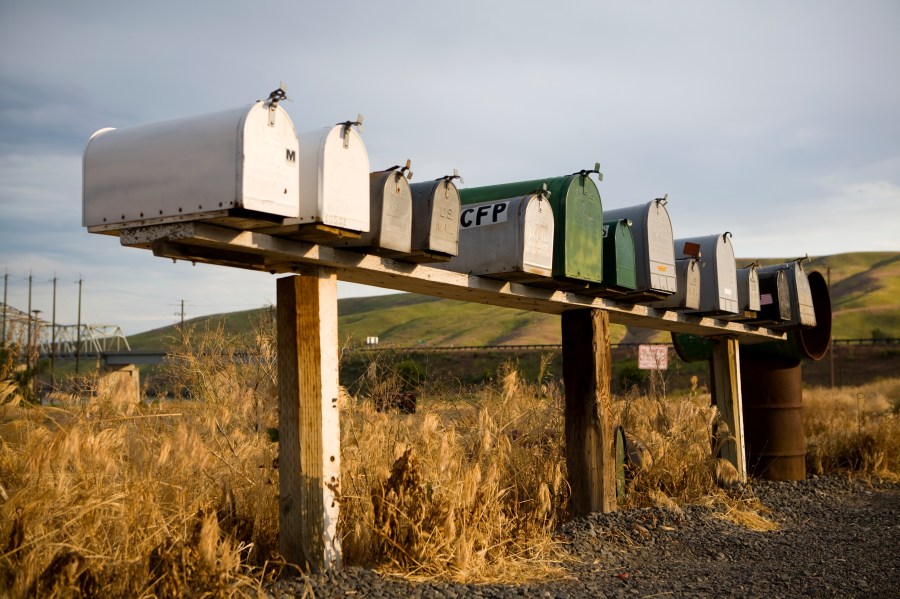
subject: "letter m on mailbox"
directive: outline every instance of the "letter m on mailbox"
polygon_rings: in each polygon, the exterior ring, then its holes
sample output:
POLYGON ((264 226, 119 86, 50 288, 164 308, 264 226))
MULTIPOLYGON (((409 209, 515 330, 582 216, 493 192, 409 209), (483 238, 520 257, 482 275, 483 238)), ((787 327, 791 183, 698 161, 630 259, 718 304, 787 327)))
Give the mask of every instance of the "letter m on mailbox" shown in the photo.
POLYGON ((294 163, 296 162, 296 151, 292 149, 288 148, 286 150, 286 158, 287 162, 294 163))

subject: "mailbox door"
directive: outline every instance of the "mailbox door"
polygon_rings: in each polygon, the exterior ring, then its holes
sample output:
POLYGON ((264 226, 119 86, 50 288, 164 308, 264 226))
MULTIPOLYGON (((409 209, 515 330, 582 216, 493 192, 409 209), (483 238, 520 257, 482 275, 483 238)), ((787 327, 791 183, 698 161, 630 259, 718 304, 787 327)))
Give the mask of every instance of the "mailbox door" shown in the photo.
POLYGON ((678 286, 676 293, 663 300, 648 304, 653 308, 679 310, 695 310, 701 307, 701 261, 697 258, 682 258, 675 261, 678 286))
POLYGON ((298 220, 302 223, 319 223, 348 230, 366 232, 370 230, 369 189, 369 162, 366 149, 359 134, 351 127, 347 132, 347 145, 344 144, 344 125, 339 125, 301 134, 299 138, 300 148, 299 172, 300 178, 299 193, 300 215, 298 220))
POLYGON ((546 185, 550 195, 549 199, 555 219, 553 277, 575 283, 580 289, 586 283, 600 283, 603 278, 602 202, 596 185, 590 177, 577 174, 465 189, 460 191, 461 203, 465 205, 500 200, 534 193, 546 185))
POLYGON ((520 229, 523 233, 519 238, 522 259, 521 266, 522 271, 543 276, 552 275, 555 225, 554 215, 550 203, 537 196, 529 196, 526 201, 520 202, 519 209, 519 218, 525 222, 520 229))
POLYGON ((409 185, 405 177, 397 171, 378 171, 370 174, 369 199, 369 231, 361 233, 358 238, 341 240, 337 245, 354 248, 366 248, 381 254, 409 253, 411 248, 412 206, 412 197, 409 185))
POLYGON ((273 126, 268 126, 268 109, 262 101, 252 105, 206 115, 120 129, 101 130, 94 134, 85 147, 83 159, 83 226, 114 230, 125 222, 131 226, 202 218, 203 213, 242 208, 288 217, 297 215, 297 187, 291 181, 297 174, 297 145, 293 124, 285 111, 277 106, 273 126))
POLYGON ((742 268, 737 270, 738 293, 739 307, 741 311, 748 310, 746 311, 757 312, 760 310, 760 294, 758 270, 758 266, 753 265, 748 267, 742 268))
POLYGON ((735 257, 729 234, 719 236, 716 245, 716 276, 718 287, 716 302, 719 311, 727 313, 738 313, 738 292, 735 257))
POLYGON ((759 318, 751 322, 772 322, 779 323, 791 320, 792 314, 789 285, 786 270, 782 269, 767 270, 761 268, 758 272, 760 295, 760 303, 759 318))
POLYGON ((431 197, 431 209, 428 221, 429 226, 426 246, 422 249, 454 256, 458 254, 458 249, 460 200, 458 189, 452 181, 438 180, 431 197))
POLYGON ((603 265, 603 287, 615 288, 625 290, 634 290, 636 286, 635 253, 634 237, 628 220, 605 222, 602 229, 604 237, 603 265))

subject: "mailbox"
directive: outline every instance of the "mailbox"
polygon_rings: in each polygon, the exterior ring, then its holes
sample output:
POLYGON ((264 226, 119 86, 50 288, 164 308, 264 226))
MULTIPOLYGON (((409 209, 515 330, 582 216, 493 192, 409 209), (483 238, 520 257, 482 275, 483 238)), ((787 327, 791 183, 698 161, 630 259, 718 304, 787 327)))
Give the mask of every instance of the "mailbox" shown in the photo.
POLYGON ((757 317, 760 307, 760 301, 759 278, 758 273, 759 265, 755 263, 747 267, 738 269, 736 273, 737 277, 738 299, 738 315, 731 317, 723 317, 726 319, 743 322, 757 317))
POLYGON ((127 227, 192 220, 211 220, 244 228, 253 228, 299 215, 298 192, 298 143, 293 123, 273 92, 269 100, 216 113, 120 129, 102 129, 93 134, 85 148, 83 158, 83 224, 89 231, 113 233, 127 227))
POLYGON ((455 175, 441 178, 433 181, 411 184, 412 200, 412 231, 411 254, 404 259, 411 262, 440 262, 448 260, 459 253, 459 230, 460 196, 457 188, 453 181, 455 175))
POLYGON ((645 204, 623 208, 607 210, 605 214, 606 221, 626 219, 631 220, 635 246, 636 292, 622 296, 622 300, 638 303, 663 299, 677 292, 677 283, 671 221, 666 207, 667 198, 659 198, 645 204))
POLYGON ((678 287, 676 293, 663 300, 648 304, 653 308, 681 311, 686 310, 696 310, 700 308, 701 294, 701 271, 703 267, 703 263, 699 257, 690 257, 675 260, 678 287))
POLYGON ((760 297, 760 308, 756 317, 748 321, 754 324, 765 326, 783 324, 791 319, 792 313, 791 305, 790 288, 786 269, 778 269, 766 271, 757 269, 760 297))
POLYGON ((589 175, 597 170, 579 172, 571 175, 466 189, 459 191, 464 210, 468 205, 493 202, 534 193, 546 185, 555 221, 553 256, 553 280, 536 283, 560 289, 584 289, 590 284, 599 284, 603 278, 603 243, 602 232, 603 214, 600 196, 596 185, 589 175))
POLYGON ((442 263, 436 267, 458 272, 526 283, 540 282, 552 277, 554 229, 554 215, 548 200, 541 194, 529 194, 515 198, 461 206, 459 223, 459 255, 448 262, 442 263))
POLYGON ((729 315, 738 313, 737 272, 732 244, 730 240, 731 234, 727 232, 722 234, 685 238, 675 240, 675 253, 678 258, 701 257, 705 264, 701 271, 700 306, 697 312, 712 315, 729 315))
POLYGON ((348 238, 358 238, 361 233, 370 231, 369 170, 368 154, 362 140, 354 126, 361 124, 359 119, 354 122, 348 121, 337 125, 299 134, 299 212, 296 218, 286 219, 280 226, 263 229, 259 232, 332 245, 348 238))
POLYGON ((782 330, 816 326, 816 318, 810 285, 805 271, 802 266, 802 259, 792 262, 763 267, 759 268, 760 282, 765 277, 769 277, 774 272, 783 271, 787 279, 788 293, 790 304, 790 316, 786 322, 779 324, 772 324, 771 328, 782 330))
POLYGON ((631 221, 623 219, 616 221, 608 221, 603 224, 603 281, 599 288, 588 293, 599 297, 610 297, 634 291, 636 286, 635 257, 634 240, 631 221))
POLYGON ((406 175, 409 167, 408 161, 405 167, 396 167, 383 171, 370 173, 369 201, 368 210, 369 231, 363 233, 357 238, 340 240, 335 245, 362 250, 390 257, 403 257, 411 251, 412 213, 412 195, 406 175))

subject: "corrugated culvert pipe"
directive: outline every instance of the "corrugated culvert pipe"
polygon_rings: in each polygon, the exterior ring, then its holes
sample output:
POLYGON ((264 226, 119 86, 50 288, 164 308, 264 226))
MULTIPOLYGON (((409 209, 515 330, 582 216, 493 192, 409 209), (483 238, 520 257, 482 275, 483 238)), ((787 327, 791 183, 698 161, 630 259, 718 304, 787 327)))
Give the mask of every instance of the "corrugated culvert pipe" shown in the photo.
MULTIPOLYGON (((830 295, 827 284, 821 273, 815 271, 808 274, 809 289, 812 297, 816 321, 815 326, 797 328, 787 332, 787 340, 752 344, 740 344, 740 363, 745 443, 749 473, 759 478, 778 481, 803 480, 806 476, 806 440, 803 420, 802 399, 801 363, 803 359, 820 360, 827 354, 830 345, 832 317, 830 295)), ((672 334, 677 354, 685 361, 711 360, 713 344, 709 339, 692 335, 672 334)))

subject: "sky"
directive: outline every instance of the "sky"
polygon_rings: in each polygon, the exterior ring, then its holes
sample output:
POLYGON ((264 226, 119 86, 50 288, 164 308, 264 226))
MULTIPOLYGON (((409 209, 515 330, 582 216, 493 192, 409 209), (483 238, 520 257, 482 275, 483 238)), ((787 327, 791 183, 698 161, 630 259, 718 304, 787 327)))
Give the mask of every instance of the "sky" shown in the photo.
MULTIPOLYGON (((122 247, 115 237, 90 234, 81 226, 81 159, 88 136, 102 127, 127 127, 248 105, 285 82, 290 102, 283 103, 299 133, 365 115, 364 138, 373 171, 412 159, 415 183, 460 170, 468 187, 571 173, 600 162, 604 178, 598 185, 606 209, 634 205, 667 194, 676 238, 730 231, 738 257, 783 257, 900 249, 900 2, 804 0, 715 1, 586 1, 324 2, 157 1, 153 2, 0 0, 0 274, 8 274, 8 304, 26 309, 29 273, 33 276, 32 306, 49 318, 52 308, 52 279, 57 278, 57 323, 76 322, 79 278, 83 280, 82 322, 119 325, 129 334, 177 322, 184 301, 186 318, 273 304, 276 277, 220 266, 175 264, 148 251, 122 247)), ((340 297, 377 294, 386 290, 340 283, 340 297)))

